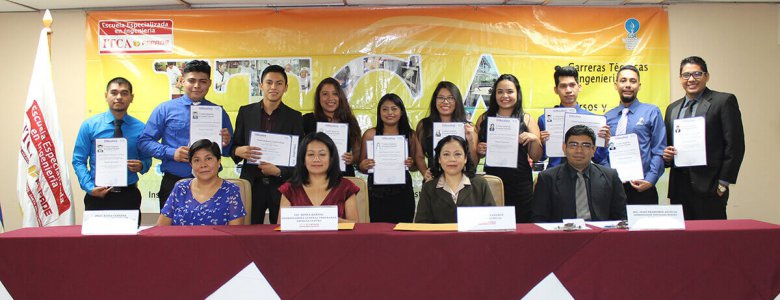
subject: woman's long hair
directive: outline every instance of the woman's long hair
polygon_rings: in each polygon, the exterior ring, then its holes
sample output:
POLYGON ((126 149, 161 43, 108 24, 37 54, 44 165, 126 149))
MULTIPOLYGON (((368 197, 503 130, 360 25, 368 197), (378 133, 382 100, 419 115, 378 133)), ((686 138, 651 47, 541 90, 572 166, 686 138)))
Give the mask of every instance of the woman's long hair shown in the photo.
POLYGON ((349 124, 349 146, 353 145, 360 140, 361 130, 356 118, 353 113, 348 102, 346 95, 338 81, 331 77, 321 80, 316 89, 314 99, 314 115, 316 120, 321 121, 329 121, 323 110, 320 100, 320 93, 324 86, 328 84, 332 85, 336 91, 339 99, 339 104, 334 114, 332 118, 338 122, 349 124))
POLYGON ((384 135, 384 124, 381 119, 381 108, 384 102, 389 101, 398 106, 401 112, 401 116, 398 122, 398 128, 399 134, 404 136, 409 140, 413 131, 410 125, 406 109, 401 98, 397 95, 393 93, 390 93, 383 96, 379 101, 377 108, 377 118, 376 135, 384 135))
POLYGON ((292 177, 288 180, 293 186, 298 187, 310 183, 308 170, 305 164, 305 158, 308 145, 314 141, 322 142, 328 148, 329 154, 329 165, 326 174, 328 180, 328 184, 327 188, 330 189, 338 185, 342 177, 341 171, 339 165, 339 158, 338 151, 332 139, 326 134, 322 132, 312 132, 305 136, 299 145, 297 153, 296 165, 292 177))

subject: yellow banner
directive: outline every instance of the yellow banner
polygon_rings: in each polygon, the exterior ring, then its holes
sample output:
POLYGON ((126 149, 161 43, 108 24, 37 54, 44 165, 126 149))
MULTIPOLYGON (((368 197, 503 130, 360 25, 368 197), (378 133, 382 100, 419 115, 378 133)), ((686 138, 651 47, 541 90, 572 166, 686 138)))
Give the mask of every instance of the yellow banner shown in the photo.
MULTIPOLYGON (((313 110, 314 89, 321 78, 332 77, 338 79, 349 94, 349 101, 363 130, 375 125, 377 100, 386 93, 396 93, 404 100, 413 126, 426 115, 434 87, 441 80, 451 81, 460 87, 466 108, 474 120, 485 110, 493 80, 503 73, 515 74, 521 82, 523 108, 537 118, 544 108, 557 105, 560 101, 553 91, 555 65, 573 65, 579 70, 581 86, 579 105, 599 115, 618 105, 619 98, 614 88, 615 73, 623 64, 634 64, 639 68, 643 85, 638 97, 642 102, 656 104, 664 111, 669 95, 669 54, 668 19, 663 7, 612 8, 601 7, 489 6, 481 7, 350 8, 88 12, 87 17, 87 73, 88 115, 107 110, 103 95, 107 81, 116 76, 125 77, 133 83, 135 99, 128 113, 145 121, 155 106, 182 93, 177 78, 183 62, 194 59, 207 60, 212 66, 213 85, 206 98, 223 106, 234 121, 239 107, 262 99, 257 77, 264 67, 271 64, 283 65, 288 71, 289 88, 283 99, 286 104, 305 113, 313 110)), ((153 198, 159 184, 158 162, 154 162, 157 175, 142 175, 141 187, 145 198, 153 198)), ((225 159, 222 176, 238 177, 231 160, 225 159)))

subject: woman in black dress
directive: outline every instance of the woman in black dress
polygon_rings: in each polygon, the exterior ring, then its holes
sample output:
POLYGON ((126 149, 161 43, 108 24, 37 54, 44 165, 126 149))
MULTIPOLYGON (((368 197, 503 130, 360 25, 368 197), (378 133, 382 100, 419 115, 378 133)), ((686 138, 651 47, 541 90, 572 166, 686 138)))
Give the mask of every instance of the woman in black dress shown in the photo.
MULTIPOLYGON (((407 141, 407 157, 405 164, 407 168, 414 168, 412 161, 415 139, 413 138, 414 132, 411 128, 405 107, 400 97, 395 94, 386 94, 380 99, 377 109, 377 126, 366 130, 362 138, 362 146, 359 168, 361 172, 368 173, 370 169, 374 167, 374 160, 367 157, 366 142, 371 141, 378 135, 403 135, 407 141)), ((369 213, 371 222, 386 222, 390 223, 413 222, 415 207, 414 193, 410 174, 407 170, 405 184, 389 185, 374 185, 373 174, 369 174, 368 180, 369 200, 369 213)))
POLYGON ((519 224, 530 222, 531 212, 530 207, 533 191, 532 169, 529 163, 529 157, 535 162, 541 159, 543 151, 539 137, 540 132, 537 123, 532 121, 531 115, 523 111, 522 104, 522 94, 519 82, 515 76, 510 74, 504 74, 497 79, 492 88, 488 110, 477 120, 477 131, 479 135, 479 143, 477 147, 477 151, 480 157, 484 157, 487 152, 487 123, 488 117, 507 118, 515 118, 520 120, 520 128, 518 134, 518 155, 516 168, 494 167, 485 165, 484 170, 486 174, 494 175, 502 179, 504 184, 505 206, 515 206, 516 220, 519 224))

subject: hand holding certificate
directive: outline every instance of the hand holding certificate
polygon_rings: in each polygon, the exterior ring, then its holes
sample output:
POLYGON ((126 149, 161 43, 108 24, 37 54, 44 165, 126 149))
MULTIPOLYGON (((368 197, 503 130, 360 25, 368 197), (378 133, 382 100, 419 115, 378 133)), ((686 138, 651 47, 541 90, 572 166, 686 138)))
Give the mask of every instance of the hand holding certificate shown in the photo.
MULTIPOLYGON (((331 138, 335 144, 338 150, 339 154, 338 156, 340 157, 347 152, 348 147, 349 133, 348 135, 349 128, 349 124, 339 123, 317 122, 317 132, 323 132, 331 138)), ((342 172, 346 170, 346 166, 343 160, 339 158, 339 165, 342 172)))
POLYGON ((518 136, 520 126, 519 119, 513 118, 503 118, 489 117, 487 121, 488 130, 487 131, 487 148, 485 164, 492 167, 501 167, 516 168, 518 162, 519 134, 518 136))
POLYGON ((109 138, 107 139, 96 139, 95 183, 99 187, 123 187, 127 186, 127 175, 128 171, 127 152, 127 140, 124 138, 109 138))
MULTIPOLYGON (((563 134, 567 131, 572 127, 576 125, 584 125, 592 129, 594 133, 598 133, 600 129, 606 125, 606 117, 599 115, 591 115, 566 113, 564 121, 564 127, 563 134)), ((606 147, 606 141, 604 138, 597 135, 596 146, 601 147, 606 147)))
POLYGON ((677 152, 674 159, 675 166, 679 167, 702 166, 707 164, 706 145, 705 119, 702 117, 696 117, 692 118, 678 119, 673 121, 673 140, 674 146, 677 152))
POLYGON ((259 160, 247 160, 247 163, 258 164, 261 162, 266 162, 278 166, 295 166, 297 158, 298 138, 297 136, 253 131, 250 137, 250 145, 261 149, 262 154, 259 160))
POLYGON ((223 140, 221 135, 222 117, 222 108, 218 106, 191 106, 190 113, 190 145, 201 139, 207 139, 219 145, 221 150, 223 140))
POLYGON ((576 113, 576 109, 572 107, 562 107, 558 108, 545 109, 544 113, 545 117, 545 129, 551 134, 545 144, 546 154, 549 157, 565 157, 562 148, 565 133, 564 128, 565 115, 569 113, 573 114, 576 113))
POLYGON ((373 156, 375 161, 374 172, 374 184, 378 185, 401 184, 406 184, 405 168, 406 152, 406 141, 403 135, 383 135, 381 136, 375 136, 373 142, 373 156))

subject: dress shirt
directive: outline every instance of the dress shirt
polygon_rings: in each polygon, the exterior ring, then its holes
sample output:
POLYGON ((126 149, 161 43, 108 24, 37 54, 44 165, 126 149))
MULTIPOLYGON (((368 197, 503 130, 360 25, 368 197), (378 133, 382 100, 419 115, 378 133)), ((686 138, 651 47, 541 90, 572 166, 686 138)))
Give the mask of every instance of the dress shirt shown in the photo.
MULTIPOLYGON (((163 102, 153 110, 141 135, 138 140, 138 147, 141 152, 162 160, 161 168, 162 172, 170 173, 179 177, 191 177, 191 166, 186 162, 178 162, 174 160, 174 154, 177 148, 190 145, 190 107, 194 103, 187 95, 178 98, 163 102)), ((223 107, 222 112, 222 128, 226 128, 231 136, 234 131, 229 117, 223 107)), ((232 138, 226 147, 222 147, 222 156, 229 156, 232 143, 232 138)), ((217 106, 215 104, 203 98, 199 105, 217 106)))
MULTIPOLYGON (((114 126, 113 122, 115 118, 109 110, 104 113, 99 114, 92 117, 83 122, 80 127, 75 144, 72 160, 72 164, 79 181, 80 187, 85 191, 89 193, 96 187, 95 182, 95 163, 96 153, 95 140, 103 138, 112 138, 114 134, 114 126)), ((128 159, 136 160, 140 160, 142 164, 141 174, 147 173, 151 165, 151 156, 141 153, 137 147, 137 141, 139 137, 144 129, 144 123, 133 117, 126 114, 122 120, 124 121, 121 127, 124 138, 127 139, 127 148, 128 159)), ((128 170, 127 180, 127 184, 131 185, 137 182, 139 178, 137 174, 128 170)))
MULTIPOLYGON (((608 166, 608 157, 609 155, 607 147, 597 147, 597 148, 591 161, 594 163, 599 164, 604 166, 608 166)), ((564 161, 564 157, 550 157, 546 168, 548 169, 560 165, 564 161)), ((577 114, 596 115, 589 111, 584 109, 577 103, 574 107, 577 114)), ((538 119, 538 125, 541 131, 546 130, 546 119, 543 113, 538 119)), ((546 154, 546 144, 543 144, 543 155, 540 161, 543 161, 548 158, 546 154)), ((559 108, 564 107, 560 105, 556 105, 555 108, 559 108)), ((595 134, 599 134, 596 131, 595 134)))
POLYGON ((444 175, 440 176, 439 180, 437 182, 436 188, 440 188, 450 193, 452 197, 453 203, 457 203, 458 196, 460 191, 467 185, 471 185, 471 182, 467 175, 462 174, 461 180, 455 190, 451 189, 447 183, 444 175))
MULTIPOLYGON (((666 146, 666 134, 665 125, 659 108, 654 105, 642 103, 636 98, 629 106, 628 120, 626 130, 626 134, 633 133, 637 135, 645 180, 655 185, 658 180, 664 172, 664 162, 662 157, 664 149, 666 146)), ((606 113, 607 123, 610 126, 612 135, 614 136, 624 105, 619 105, 606 113)))

